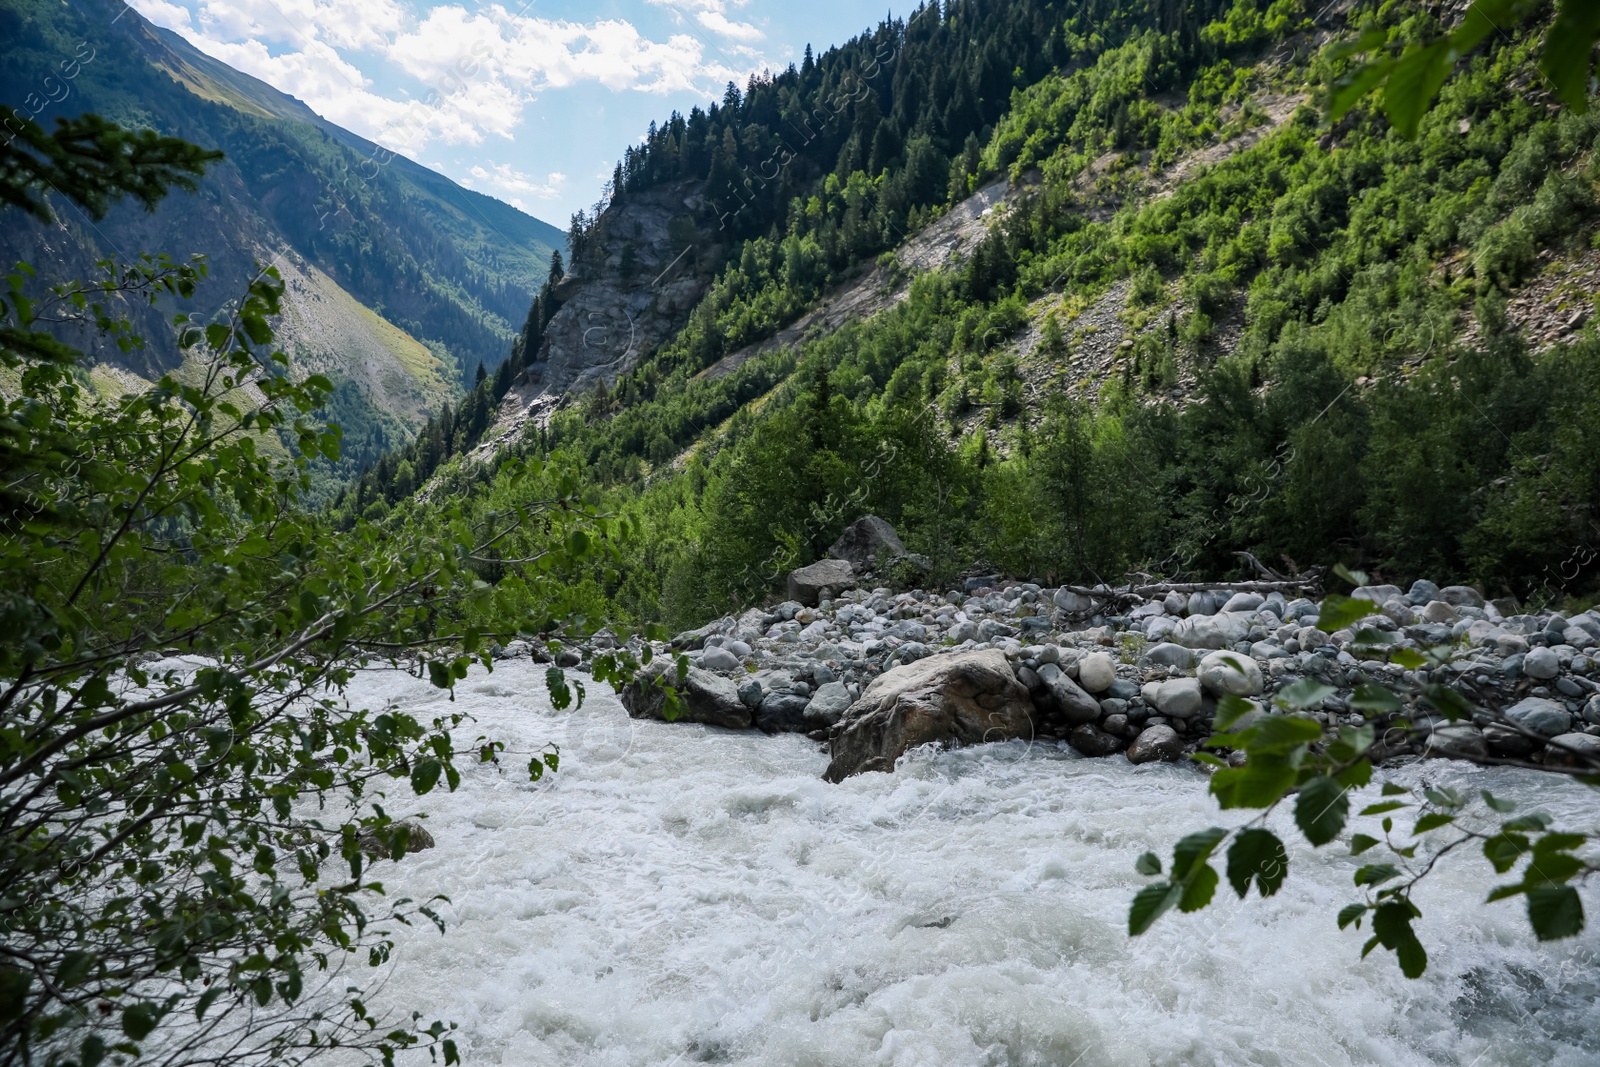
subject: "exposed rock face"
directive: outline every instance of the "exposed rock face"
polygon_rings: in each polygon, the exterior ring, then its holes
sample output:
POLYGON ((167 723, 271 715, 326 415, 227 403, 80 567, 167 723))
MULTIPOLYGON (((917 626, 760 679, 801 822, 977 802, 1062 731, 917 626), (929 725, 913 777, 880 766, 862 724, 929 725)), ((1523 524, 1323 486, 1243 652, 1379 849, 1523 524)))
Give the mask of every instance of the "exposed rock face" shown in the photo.
POLYGON ((1026 689, 1017 678, 1003 652, 991 649, 931 657, 895 669, 877 677, 845 714, 831 741, 832 761, 824 776, 831 783, 868 770, 892 770, 900 755, 908 749, 929 742, 968 744, 1033 736, 1033 709, 1026 689))
POLYGON ((679 330, 709 284, 718 249, 704 240, 708 228, 695 222, 704 210, 703 181, 697 179, 672 183, 629 195, 603 212, 599 251, 573 265, 554 294, 563 304, 547 326, 538 361, 529 365, 527 382, 519 386, 516 398, 526 404, 537 394, 588 393, 602 379, 609 385, 636 365, 643 356, 679 330))
POLYGON ((808 606, 817 606, 824 590, 836 593, 855 588, 856 583, 854 569, 847 560, 825 559, 793 571, 788 575, 787 592, 790 599, 808 606))
POLYGON ((866 515, 848 526, 828 551, 829 557, 850 562, 859 571, 871 570, 907 553, 891 524, 874 515, 866 515))
POLYGON ((734 729, 749 729, 754 723, 752 711, 740 698, 738 687, 731 680, 697 667, 690 667, 682 684, 675 684, 675 673, 670 674, 667 660, 659 659, 640 672, 633 683, 623 689, 620 700, 632 718, 666 719, 667 697, 665 685, 673 685, 679 690, 679 707, 676 721, 686 721, 734 729))

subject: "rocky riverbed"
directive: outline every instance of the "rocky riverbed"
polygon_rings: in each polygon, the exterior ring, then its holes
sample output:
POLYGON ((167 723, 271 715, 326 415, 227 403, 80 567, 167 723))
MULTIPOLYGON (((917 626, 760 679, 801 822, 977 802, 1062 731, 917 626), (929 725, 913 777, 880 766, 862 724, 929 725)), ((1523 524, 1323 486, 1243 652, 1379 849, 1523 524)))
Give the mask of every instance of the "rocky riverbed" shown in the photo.
POLYGON ((673 662, 663 654, 622 697, 634 717, 679 719, 734 729, 804 733, 832 749, 832 779, 870 769, 890 770, 905 748, 932 741, 954 745, 1017 738, 1066 744, 1091 757, 1125 756, 1131 763, 1179 759, 1200 747, 1213 731, 1218 700, 1229 694, 1254 701, 1262 713, 1312 717, 1329 732, 1370 723, 1378 733, 1375 759, 1427 756, 1570 764, 1576 753, 1600 754, 1600 613, 1523 612, 1513 600, 1489 601, 1475 588, 1420 579, 1408 586, 1370 585, 1355 589, 1349 598, 1371 604, 1366 617, 1319 629, 1326 600, 1299 595, 1294 581, 1189 586, 1145 596, 1105 587, 1060 587, 980 575, 946 591, 873 585, 874 574, 916 574, 926 562, 906 553, 889 525, 869 515, 850 527, 826 559, 789 575, 790 600, 713 621, 655 649, 684 654, 690 667, 675 701, 656 682, 673 662), (1457 688, 1483 715, 1452 723, 1416 696, 1429 684, 1457 688), (1332 689, 1309 705, 1277 696, 1307 678, 1332 689), (1375 709, 1362 687, 1381 687, 1402 698, 1400 708, 1375 709))

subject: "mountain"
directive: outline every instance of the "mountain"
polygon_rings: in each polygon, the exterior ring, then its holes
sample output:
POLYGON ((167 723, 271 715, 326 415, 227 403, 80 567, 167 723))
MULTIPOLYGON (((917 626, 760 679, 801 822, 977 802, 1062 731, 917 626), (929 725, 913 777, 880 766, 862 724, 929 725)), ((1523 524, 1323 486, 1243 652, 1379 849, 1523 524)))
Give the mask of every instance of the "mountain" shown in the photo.
MULTIPOLYGON (((332 407, 345 431, 346 466, 353 469, 405 440, 427 416, 471 384, 480 362, 492 370, 505 358, 564 232, 492 198, 460 187, 446 178, 320 118, 303 103, 198 51, 176 34, 156 27, 117 0, 64 3, 0 0, 0 95, 48 126, 54 119, 91 111, 128 126, 152 128, 226 153, 193 194, 173 194, 151 215, 123 204, 95 223, 62 202, 57 226, 14 218, 0 234, 0 258, 44 265, 66 276, 87 276, 100 260, 160 252, 178 259, 204 253, 211 275, 192 311, 209 316, 241 293, 257 262, 277 265, 287 285, 287 305, 279 340, 298 363, 329 373, 338 388, 332 407)), ((181 363, 168 320, 174 308, 128 308, 149 342, 142 352, 103 352, 103 361, 120 373, 148 379, 181 363)))
POLYGON ((428 471, 428 494, 481 514, 511 506, 523 491, 497 473, 509 456, 552 453, 637 533, 612 566, 580 577, 591 615, 692 625, 781 594, 784 572, 822 556, 846 526, 867 512, 885 518, 930 566, 926 589, 978 572, 1088 585, 1137 573, 1184 581, 1344 564, 1401 587, 1424 575, 1543 606, 1592 603, 1600 584, 1600 335, 1591 324, 1600 269, 1600 166, 1595 125, 1544 93, 1530 57, 1545 26, 1534 19, 1463 59, 1410 138, 1371 99, 1330 123, 1321 102, 1354 61, 1339 42, 1432 40, 1466 17, 1469 4, 1312 4, 1291 0, 960 1, 921 9, 685 115, 668 115, 619 165, 614 202, 573 230, 571 274, 540 292, 510 363, 463 408, 477 449, 453 460, 441 445, 421 463, 394 457, 358 482, 343 504, 355 514, 397 505, 428 471), (666 302, 656 268, 677 247, 690 251, 666 302), (593 317, 605 306, 629 308, 629 321, 593 317))

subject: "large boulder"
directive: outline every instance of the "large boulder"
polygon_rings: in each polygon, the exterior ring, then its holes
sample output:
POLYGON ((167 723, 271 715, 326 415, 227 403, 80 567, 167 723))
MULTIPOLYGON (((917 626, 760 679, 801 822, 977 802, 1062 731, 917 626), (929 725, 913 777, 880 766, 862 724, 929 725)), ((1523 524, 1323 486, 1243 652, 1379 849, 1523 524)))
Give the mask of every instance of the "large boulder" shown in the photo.
POLYGON ((1083 724, 1073 728, 1068 737, 1068 742, 1071 747, 1086 756, 1097 757, 1109 756, 1121 751, 1126 747, 1126 743, 1120 738, 1091 724, 1083 724))
POLYGON ((859 571, 871 570, 907 554, 892 525, 875 515, 866 515, 852 523, 828 550, 828 556, 834 559, 848 561, 859 571))
POLYGON ((1573 718, 1563 705, 1553 700, 1536 697, 1527 697, 1505 710, 1506 718, 1526 730, 1544 737, 1552 737, 1569 732, 1573 718))
POLYGON ((676 681, 676 671, 666 659, 659 659, 636 674, 635 680, 623 689, 620 701, 631 717, 640 719, 651 718, 666 721, 669 685, 678 690, 678 712, 674 721, 699 723, 733 729, 748 729, 753 725, 754 717, 751 708, 740 699, 739 688, 732 680, 691 665, 682 683, 676 681))
POLYGON ((790 599, 807 606, 817 606, 824 590, 832 594, 854 588, 856 584, 854 568, 848 560, 825 559, 790 572, 787 581, 787 594, 790 599))
POLYGON ((806 727, 810 729, 827 729, 838 723, 853 701, 850 691, 844 683, 835 681, 821 685, 811 698, 803 713, 806 727))
POLYGON ((879 675, 847 710, 831 743, 832 760, 824 776, 831 783, 868 770, 892 770, 901 753, 925 743, 968 744, 1032 736, 1034 727, 1028 690, 1017 678, 1002 651, 990 649, 932 656, 879 675))
POLYGON ((1116 680, 1116 661, 1109 654, 1102 652, 1092 652, 1082 657, 1079 664, 1078 683, 1081 688, 1090 693, 1102 693, 1108 690, 1116 680))
POLYGON ((1193 615, 1180 621, 1169 636, 1172 642, 1191 649, 1225 649, 1245 639, 1249 632, 1251 616, 1238 613, 1222 613, 1211 615, 1193 615))
POLYGON ((1253 696, 1263 692, 1264 680, 1259 666, 1252 657, 1233 652, 1215 651, 1202 658, 1198 671, 1198 680, 1206 689, 1219 695, 1253 696))
POLYGON ((1171 727, 1164 725, 1153 725, 1145 728, 1128 748, 1126 753, 1129 761, 1136 764, 1154 761, 1176 761, 1183 755, 1184 742, 1171 727))
POLYGON ((766 694, 754 712, 755 726, 766 733, 789 732, 800 732, 811 728, 805 723, 805 713, 811 698, 788 690, 776 690, 766 694))
POLYGON ((1091 696, 1055 664, 1042 664, 1038 673, 1047 688, 1056 708, 1069 723, 1075 724, 1092 723, 1100 717, 1101 711, 1098 700, 1091 696))

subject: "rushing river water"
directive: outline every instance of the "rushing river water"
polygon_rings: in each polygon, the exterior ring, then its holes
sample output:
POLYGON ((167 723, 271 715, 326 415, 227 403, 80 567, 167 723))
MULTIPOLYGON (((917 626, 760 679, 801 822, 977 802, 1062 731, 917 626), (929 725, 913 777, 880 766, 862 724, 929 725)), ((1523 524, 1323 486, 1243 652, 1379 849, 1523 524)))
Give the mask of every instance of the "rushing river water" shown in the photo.
MULTIPOLYGON (((1166 858, 1182 833, 1244 819, 1216 808, 1195 769, 1082 758, 1068 750, 1017 743, 910 755, 893 774, 867 774, 833 787, 818 777, 828 760, 805 738, 631 721, 602 685, 578 712, 551 711, 538 667, 521 660, 462 682, 454 708, 476 716, 463 742, 482 732, 508 742, 503 768, 472 766, 458 791, 419 802, 439 847, 373 870, 394 895, 446 894, 449 932, 400 928, 396 961, 374 1003, 460 1022, 467 1064, 610 1065, 1082 1065, 1600 1064, 1600 932, 1542 947, 1533 940, 1519 903, 1482 904, 1494 873, 1477 853, 1461 857, 1418 894, 1431 968, 1421 981, 1406 981, 1386 951, 1359 959, 1364 932, 1336 929, 1336 909, 1356 899, 1346 847, 1292 848, 1290 879, 1277 897, 1240 903, 1224 882, 1214 906, 1195 915, 1170 914, 1138 940, 1125 933, 1136 857, 1148 848, 1166 858), (561 772, 532 785, 521 767, 547 740, 561 744, 561 772)), ((1558 777, 1434 762, 1396 776, 1482 788, 1552 811, 1568 827, 1600 830, 1600 795, 1558 777)), ((399 673, 364 675, 351 694, 369 707, 391 700, 426 718, 452 708, 445 695, 399 673)))

